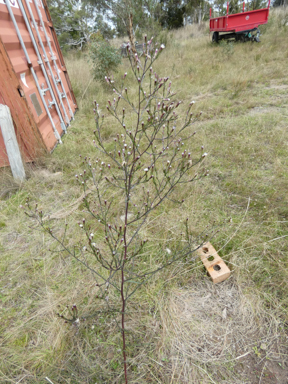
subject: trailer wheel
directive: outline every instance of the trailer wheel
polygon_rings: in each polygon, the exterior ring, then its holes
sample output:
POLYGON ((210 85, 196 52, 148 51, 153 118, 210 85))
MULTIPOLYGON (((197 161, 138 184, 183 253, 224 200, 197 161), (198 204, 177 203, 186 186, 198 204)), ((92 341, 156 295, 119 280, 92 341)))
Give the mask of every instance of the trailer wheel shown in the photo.
POLYGON ((240 34, 236 37, 238 37, 237 41, 244 43, 244 42, 248 41, 248 40, 245 35, 246 34, 240 34))
POLYGON ((212 42, 217 43, 219 42, 219 32, 214 32, 212 36, 212 42))

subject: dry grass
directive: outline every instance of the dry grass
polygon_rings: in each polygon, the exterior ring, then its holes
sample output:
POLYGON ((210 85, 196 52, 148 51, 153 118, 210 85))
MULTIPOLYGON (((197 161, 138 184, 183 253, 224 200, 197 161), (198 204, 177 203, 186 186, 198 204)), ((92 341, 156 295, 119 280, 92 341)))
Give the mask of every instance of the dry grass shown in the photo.
POLYGON ((263 309, 263 303, 254 295, 245 294, 233 278, 223 283, 215 286, 206 281, 198 281, 176 290, 171 295, 168 302, 161 309, 161 315, 163 327, 163 338, 164 342, 162 351, 163 355, 168 357, 169 365, 171 372, 171 382, 192 383, 197 382, 201 379, 203 383, 220 382, 223 377, 236 383, 246 379, 234 369, 238 361, 244 357, 255 353, 255 347, 271 351, 280 334, 279 323, 274 316, 263 309))
MULTIPOLYGON (((263 28, 262 44, 212 45, 204 27, 193 26, 171 33, 167 46, 155 69, 162 75, 169 75, 180 99, 187 101, 195 100, 195 111, 204 111, 192 129, 198 133, 188 145, 196 152, 204 144, 211 177, 180 191, 185 197, 184 207, 174 207, 169 203, 153 216, 144 231, 151 241, 143 260, 147 263, 156 263, 165 251, 167 241, 175 242, 182 230, 181 222, 187 217, 195 237, 209 224, 219 225, 221 230, 212 243, 232 269, 232 278, 216 287, 208 279, 199 260, 193 256, 174 265, 136 294, 129 310, 129 347, 131 383, 230 383, 287 384, 280 372, 287 373, 287 350, 283 344, 287 330, 287 249, 287 233, 288 211, 287 191, 288 169, 287 165, 288 67, 286 12, 275 11, 270 14, 269 26, 263 28), (226 224, 231 216, 232 224, 226 224)), ((8 170, 1 170, 0 205, 0 268, 1 274, 0 383, 46 384, 46 375, 54 383, 121 383, 121 344, 114 320, 103 315, 92 276, 72 259, 56 252, 56 245, 33 227, 35 223, 28 221, 19 207, 29 195, 48 214, 69 210, 69 205, 78 199, 82 192, 74 181, 74 174, 79 172, 79 154, 97 156, 93 148, 91 135, 94 125, 91 107, 94 98, 105 108, 110 92, 92 80, 86 56, 70 55, 66 61, 80 109, 61 146, 40 162, 27 168, 29 179, 21 186, 15 186, 8 170), (55 314, 74 302, 78 305, 81 319, 79 327, 70 327, 59 321, 55 314)), ((83 214, 81 206, 62 220, 53 220, 53 229, 61 231, 65 219, 69 226, 69 240, 71 244, 81 240, 76 224, 83 214)), ((108 139, 116 130, 115 123, 107 116, 106 134, 108 139)), ((128 70, 125 59, 118 75, 128 70)))

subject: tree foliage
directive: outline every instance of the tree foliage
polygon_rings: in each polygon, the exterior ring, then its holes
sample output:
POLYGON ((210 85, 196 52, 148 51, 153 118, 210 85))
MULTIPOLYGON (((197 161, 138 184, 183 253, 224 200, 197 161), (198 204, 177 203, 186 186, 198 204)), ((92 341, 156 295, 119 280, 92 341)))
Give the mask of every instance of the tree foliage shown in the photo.
POLYGON ((182 27, 184 24, 185 4, 184 6, 181 0, 161 0, 158 5, 157 13, 156 17, 157 17, 162 27, 170 29, 176 29, 182 27))
POLYGON ((91 35, 97 31, 101 32, 104 37, 113 37, 113 29, 103 20, 103 16, 98 12, 96 7, 88 1, 66 0, 47 0, 48 7, 53 21, 54 27, 58 37, 60 45, 62 49, 73 48, 77 48, 82 49, 90 39, 91 35))
MULTIPOLYGON (((163 29, 177 29, 188 23, 198 23, 209 18, 209 10, 212 6, 216 16, 226 14, 227 7, 226 0, 178 0, 71 0, 48 0, 48 4, 61 47, 77 47, 81 48, 89 41, 92 34, 98 31, 104 38, 111 38, 115 35, 122 36, 128 35, 133 48, 133 38, 141 40, 143 35, 147 32, 148 38, 155 37, 159 35, 163 29), (130 26, 133 20, 133 27, 130 26)), ((266 7, 268 3, 264 0, 251 0, 246 3, 246 10, 253 10, 266 7)), ((242 12, 242 1, 238 0, 231 0, 229 4, 229 14, 242 12)), ((275 0, 274 5, 282 5, 286 0, 275 0)))
MULTIPOLYGON (((159 31, 159 23, 155 15, 158 6, 159 0, 108 0, 101 4, 101 9, 105 16, 115 27, 118 36, 123 36, 129 33, 129 19, 132 14, 135 35, 137 32, 139 36, 147 33, 147 36, 154 33, 159 31)), ((99 0, 91 0, 96 6, 99 0)))
POLYGON ((102 82, 105 82, 105 76, 109 76, 113 70, 113 72, 117 71, 117 68, 121 62, 121 57, 119 51, 113 47, 107 42, 105 40, 101 41, 97 41, 90 44, 89 51, 93 64, 93 74, 96 79, 102 82))
POLYGON ((287 6, 288 3, 287 0, 274 0, 273 5, 273 7, 283 6, 283 7, 287 6))

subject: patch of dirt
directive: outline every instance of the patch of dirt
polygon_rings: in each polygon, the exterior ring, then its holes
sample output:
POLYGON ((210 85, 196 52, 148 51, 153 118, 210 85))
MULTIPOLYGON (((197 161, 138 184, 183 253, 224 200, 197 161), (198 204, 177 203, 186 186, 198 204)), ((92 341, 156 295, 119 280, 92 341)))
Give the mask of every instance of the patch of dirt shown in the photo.
MULTIPOLYGON (((259 355, 251 354, 241 360, 235 368, 235 370, 238 374, 242 378, 244 383, 255 384, 288 384, 288 367, 287 356, 285 360, 281 359, 281 356, 276 353, 271 357, 271 360, 269 360, 269 353, 267 357, 263 351, 259 352, 258 350, 259 355)), ((275 350, 277 349, 277 346, 274 346, 275 350)), ((271 355, 271 349, 270 351, 270 357, 271 355)))
POLYGON ((172 372, 178 371, 182 373, 178 377, 179 383, 191 383, 268 384, 288 384, 288 366, 286 362, 288 354, 281 343, 284 336, 277 320, 265 310, 259 298, 255 296, 244 294, 232 277, 223 283, 214 285, 208 280, 198 282, 173 292, 162 316, 164 335, 169 341, 169 348, 166 353, 169 358, 172 372))
POLYGON ((49 170, 45 169, 36 169, 38 170, 34 170, 33 173, 34 177, 38 177, 37 178, 46 180, 47 179, 49 180, 54 179, 58 179, 62 177, 63 173, 61 172, 51 173, 49 170))
POLYGON ((278 113, 282 111, 283 111, 283 109, 271 106, 272 107, 266 106, 268 107, 256 107, 252 109, 249 111, 249 115, 253 115, 269 113, 278 113))
POLYGON ((288 85, 284 84, 273 84, 273 82, 270 86, 263 88, 266 89, 270 89, 283 90, 288 89, 288 85))

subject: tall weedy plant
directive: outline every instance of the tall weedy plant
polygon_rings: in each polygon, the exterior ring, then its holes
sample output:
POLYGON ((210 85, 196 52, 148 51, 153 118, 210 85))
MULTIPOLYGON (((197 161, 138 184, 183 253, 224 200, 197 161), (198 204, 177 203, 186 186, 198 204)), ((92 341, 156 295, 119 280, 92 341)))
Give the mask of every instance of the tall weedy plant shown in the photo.
MULTIPOLYGON (((92 163, 91 157, 81 157, 84 169, 76 178, 83 187, 85 194, 83 201, 86 209, 85 218, 78 224, 84 236, 83 244, 69 248, 64 236, 61 240, 44 221, 42 212, 30 209, 26 214, 37 218, 41 226, 60 244, 62 249, 83 264, 95 276, 100 293, 99 298, 105 301, 110 311, 114 313, 122 335, 123 364, 125 383, 128 383, 125 321, 127 314, 127 307, 134 293, 154 275, 181 258, 185 257, 195 251, 201 242, 193 240, 189 232, 187 220, 184 220, 186 238, 177 240, 155 265, 149 266, 141 260, 145 252, 150 250, 143 232, 148 219, 167 199, 176 204, 182 204, 181 190, 184 184, 193 182, 209 173, 200 165, 206 154, 201 147, 197 156, 185 146, 186 140, 195 134, 189 128, 193 122, 192 101, 187 110, 181 117, 176 114, 181 101, 174 101, 175 94, 171 90, 171 83, 167 77, 162 78, 154 72, 152 66, 165 47, 161 45, 159 49, 152 49, 152 39, 143 46, 144 54, 141 59, 136 55, 129 55, 133 78, 137 88, 136 96, 132 98, 125 84, 127 73, 123 76, 122 84, 118 86, 111 77, 106 77, 106 81, 113 90, 114 96, 112 101, 108 100, 107 111, 117 121, 119 129, 117 134, 104 140, 105 134, 104 117, 96 100, 94 112, 96 124, 94 143, 98 158, 92 163), (94 191, 93 199, 88 192, 94 191), (111 296, 111 289, 117 294, 111 296)), ((77 322, 77 307, 72 307, 72 320, 77 322)))

